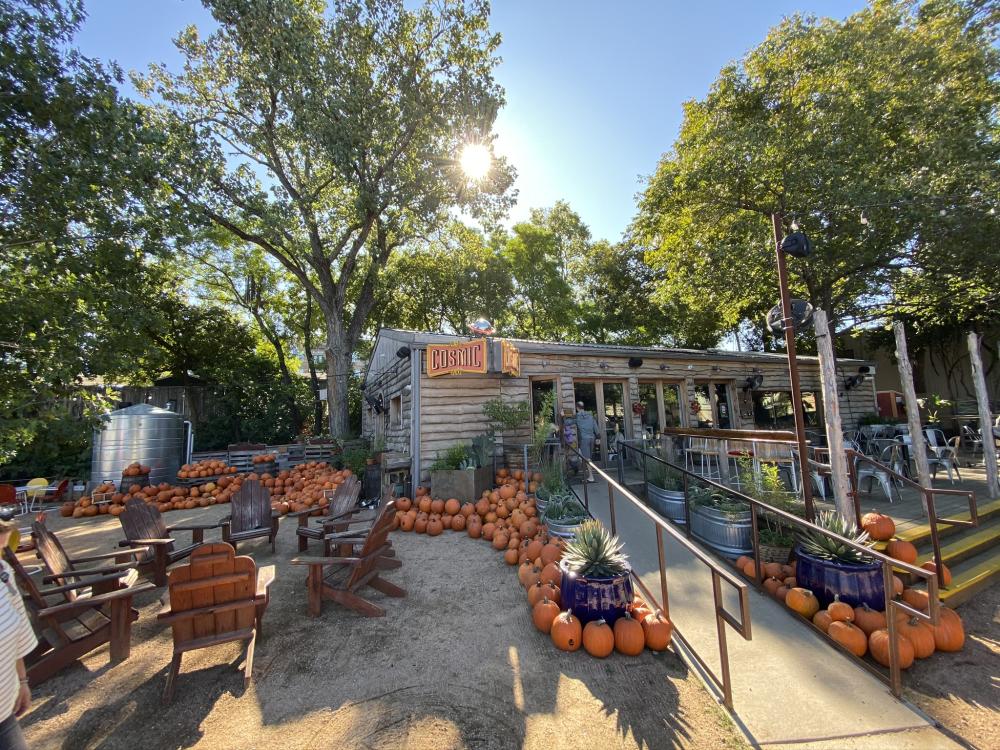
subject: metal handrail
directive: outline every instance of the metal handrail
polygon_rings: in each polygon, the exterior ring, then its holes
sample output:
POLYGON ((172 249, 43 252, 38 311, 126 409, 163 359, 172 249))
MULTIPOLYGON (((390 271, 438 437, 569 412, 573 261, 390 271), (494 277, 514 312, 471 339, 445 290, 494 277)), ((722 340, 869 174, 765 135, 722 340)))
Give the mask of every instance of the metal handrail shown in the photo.
MULTIPOLYGON (((661 601, 657 604, 669 618, 669 602, 663 541, 664 531, 702 563, 709 567, 711 573, 716 622, 716 628, 722 676, 717 676, 673 622, 672 636, 680 641, 686 650, 721 691, 724 706, 733 710, 732 687, 728 648, 725 626, 727 624, 746 640, 752 640, 747 584, 646 506, 643 502, 591 460, 584 458, 577 449, 567 446, 582 462, 599 475, 607 482, 612 534, 617 532, 615 513, 615 492, 619 493, 650 520, 654 524, 656 531, 661 601), (739 600, 739 619, 724 607, 721 584, 723 580, 736 590, 739 600)), ((656 596, 646 587, 638 576, 632 573, 633 580, 649 601, 657 602, 656 596)), ((585 480, 583 502, 589 513, 589 494, 585 480)))
MULTIPOLYGON (((902 686, 896 617, 901 612, 934 625, 939 623, 938 577, 932 572, 901 561, 822 528, 806 520, 724 485, 704 477, 633 445, 627 445, 629 449, 644 456, 644 460, 651 458, 683 474, 685 481, 685 508, 689 505, 687 501, 687 482, 692 478, 748 504, 750 508, 755 575, 754 580, 759 591, 763 588, 763 572, 760 557, 760 547, 757 511, 773 514, 788 524, 810 531, 821 533, 880 562, 882 567, 885 602, 885 613, 890 644, 888 680, 881 670, 856 657, 850 651, 827 635, 826 641, 844 653, 853 657, 867 670, 889 684, 894 695, 901 698, 902 686), (926 614, 893 597, 893 571, 894 567, 926 581, 929 604, 929 610, 926 614)), ((819 633, 823 632, 817 625, 810 623, 819 633)), ((690 534, 690 521, 686 527, 690 534)), ((618 467, 623 471, 621 462, 618 467)))

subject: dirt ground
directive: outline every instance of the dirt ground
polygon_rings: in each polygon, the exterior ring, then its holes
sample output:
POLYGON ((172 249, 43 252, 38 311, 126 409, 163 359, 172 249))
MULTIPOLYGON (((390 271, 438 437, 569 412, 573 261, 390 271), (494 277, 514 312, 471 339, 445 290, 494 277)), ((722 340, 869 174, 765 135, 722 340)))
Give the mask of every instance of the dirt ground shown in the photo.
POLYGON ((906 697, 940 722, 952 739, 978 750, 994 750, 1000 747, 1000 730, 996 724, 1000 706, 1000 585, 994 585, 957 609, 963 620, 966 632, 966 641, 962 652, 917 661, 904 677, 906 697))
MULTIPOLYGON (((105 647, 34 690, 34 707, 22 720, 30 748, 70 750, 128 748, 392 748, 444 750, 448 748, 574 748, 735 748, 745 746, 742 737, 698 680, 672 652, 596 660, 581 652, 565 655, 534 629, 516 575, 488 545, 451 532, 437 538, 396 532, 392 539, 404 566, 386 576, 409 592, 404 600, 370 593, 389 612, 385 618, 366 619, 326 602, 320 619, 306 616, 305 569, 287 563, 296 554, 293 523, 284 523, 275 556, 263 540, 243 544, 239 552, 253 555, 259 565, 277 564, 277 577, 256 652, 253 684, 243 695, 238 646, 228 645, 186 654, 172 706, 159 705, 172 645, 169 630, 155 621, 156 593, 139 600, 140 618, 133 628, 131 659, 111 669, 105 647)), ((121 535, 116 518, 77 522, 49 519, 73 553, 110 549, 121 535)), ((221 515, 222 507, 168 514, 169 524, 221 515)))

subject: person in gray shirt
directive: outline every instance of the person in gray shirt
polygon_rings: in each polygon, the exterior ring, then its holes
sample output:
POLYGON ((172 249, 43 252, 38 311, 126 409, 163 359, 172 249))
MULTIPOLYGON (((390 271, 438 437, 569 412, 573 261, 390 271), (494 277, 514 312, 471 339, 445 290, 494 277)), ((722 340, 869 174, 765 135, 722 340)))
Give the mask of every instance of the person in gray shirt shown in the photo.
MULTIPOLYGON (((577 402, 576 422, 580 453, 585 459, 592 460, 594 445, 598 430, 597 422, 593 414, 585 409, 583 402, 577 402)), ((586 482, 596 482, 591 467, 587 463, 587 473, 586 482)))

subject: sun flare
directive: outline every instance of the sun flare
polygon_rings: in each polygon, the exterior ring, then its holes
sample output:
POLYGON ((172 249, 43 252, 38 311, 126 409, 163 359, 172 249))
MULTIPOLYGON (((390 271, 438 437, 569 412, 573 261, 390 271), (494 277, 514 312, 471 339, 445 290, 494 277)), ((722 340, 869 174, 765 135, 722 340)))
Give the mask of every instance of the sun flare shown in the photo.
POLYGON ((482 180, 489 172, 492 161, 492 157, 488 147, 482 144, 470 143, 463 147, 459 160, 462 171, 470 179, 476 181, 482 180))

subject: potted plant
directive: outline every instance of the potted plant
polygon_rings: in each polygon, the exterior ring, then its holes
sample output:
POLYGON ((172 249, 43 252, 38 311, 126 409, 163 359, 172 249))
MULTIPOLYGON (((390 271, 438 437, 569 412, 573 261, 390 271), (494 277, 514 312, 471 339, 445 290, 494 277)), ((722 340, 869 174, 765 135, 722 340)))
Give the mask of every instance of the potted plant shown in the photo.
POLYGON ((684 492, 684 479, 680 471, 661 461, 654 461, 647 471, 646 497, 649 505, 662 516, 676 523, 686 524, 686 502, 684 492))
POLYGON ((493 441, 488 435, 477 436, 471 445, 457 444, 448 449, 435 460, 430 467, 431 488, 435 496, 443 498, 455 498, 463 502, 475 502, 481 497, 483 492, 492 488, 493 471, 492 464, 493 441))
POLYGON ((574 536, 566 545, 560 564, 562 574, 560 592, 563 607, 569 609, 584 623, 601 618, 610 624, 623 615, 633 599, 633 588, 630 576, 631 570, 619 539, 613 535, 597 520, 588 520, 579 527, 574 536))
POLYGON ((747 503, 733 498, 713 488, 699 487, 689 488, 688 499, 690 509, 691 531, 696 538, 724 555, 734 557, 751 553, 753 549, 751 536, 752 532, 752 523, 750 510, 747 503))
POLYGON ((867 547, 873 543, 866 532, 859 532, 855 526, 833 511, 821 511, 814 524, 819 529, 800 531, 795 552, 797 561, 796 578, 799 586, 812 590, 823 607, 827 607, 838 595, 840 600, 852 606, 866 605, 878 611, 885 608, 885 592, 882 565, 879 561, 831 538, 820 529, 829 531, 867 547))
POLYGON ((541 461, 540 468, 542 479, 536 490, 536 506, 539 512, 543 512, 550 498, 555 495, 561 495, 569 492, 561 461, 546 461, 541 461))
POLYGON ((941 429, 940 417, 942 408, 949 407, 953 405, 952 401, 944 398, 937 394, 931 394, 925 397, 917 399, 918 406, 926 411, 927 416, 926 427, 941 429))
POLYGON ((589 514, 572 492, 567 489, 549 496, 549 500, 544 510, 541 514, 541 519, 548 528, 549 534, 566 538, 572 538, 578 530, 579 526, 590 518, 589 514))
POLYGON ((530 405, 527 400, 511 401, 505 401, 499 397, 485 402, 482 407, 482 412, 488 424, 488 434, 496 440, 497 436, 501 445, 501 452, 508 466, 512 467, 523 462, 517 460, 520 456, 513 453, 508 457, 503 445, 503 434, 518 429, 530 421, 531 417, 530 405))
MULTIPOLYGON (((786 488, 776 465, 772 464, 761 464, 755 472, 750 459, 740 459, 738 468, 741 488, 744 493, 771 506, 800 517, 804 517, 804 505, 797 495, 786 488)), ((769 512, 761 509, 758 513, 758 537, 760 557, 763 562, 777 562, 785 565, 789 560, 796 540, 794 529, 769 512)))

